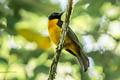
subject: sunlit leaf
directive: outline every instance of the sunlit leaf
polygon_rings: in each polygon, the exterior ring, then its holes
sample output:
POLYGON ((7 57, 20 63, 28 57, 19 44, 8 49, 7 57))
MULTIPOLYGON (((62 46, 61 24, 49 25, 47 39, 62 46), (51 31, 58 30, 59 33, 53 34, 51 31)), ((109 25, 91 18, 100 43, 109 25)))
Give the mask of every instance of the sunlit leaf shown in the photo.
POLYGON ((23 36, 23 37, 29 41, 33 41, 37 43, 39 47, 39 48, 46 49, 47 49, 51 47, 51 42, 49 38, 42 35, 29 29, 19 29, 17 30, 19 34, 23 36))

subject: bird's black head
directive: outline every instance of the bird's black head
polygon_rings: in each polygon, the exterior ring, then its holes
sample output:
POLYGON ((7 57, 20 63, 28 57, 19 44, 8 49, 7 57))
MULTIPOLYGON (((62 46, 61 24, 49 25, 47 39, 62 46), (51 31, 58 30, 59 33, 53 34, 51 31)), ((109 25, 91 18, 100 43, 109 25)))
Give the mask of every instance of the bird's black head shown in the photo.
POLYGON ((63 13, 64 12, 57 13, 59 12, 55 12, 53 13, 49 16, 49 20, 56 19, 61 19, 61 17, 63 13))

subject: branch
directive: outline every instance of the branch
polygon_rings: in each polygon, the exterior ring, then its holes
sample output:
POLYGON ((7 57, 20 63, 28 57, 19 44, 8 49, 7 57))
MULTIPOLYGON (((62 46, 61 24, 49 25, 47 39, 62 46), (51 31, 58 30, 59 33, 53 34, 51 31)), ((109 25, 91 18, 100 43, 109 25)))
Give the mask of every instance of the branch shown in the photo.
POLYGON ((68 0, 68 4, 67 11, 65 18, 65 20, 62 26, 62 30, 60 38, 59 45, 57 46, 56 53, 53 59, 53 62, 52 62, 50 71, 49 75, 48 80, 54 80, 55 79, 57 66, 61 52, 64 46, 64 44, 65 40, 64 42, 67 31, 68 26, 70 21, 70 17, 72 12, 73 6, 73 0, 68 0))

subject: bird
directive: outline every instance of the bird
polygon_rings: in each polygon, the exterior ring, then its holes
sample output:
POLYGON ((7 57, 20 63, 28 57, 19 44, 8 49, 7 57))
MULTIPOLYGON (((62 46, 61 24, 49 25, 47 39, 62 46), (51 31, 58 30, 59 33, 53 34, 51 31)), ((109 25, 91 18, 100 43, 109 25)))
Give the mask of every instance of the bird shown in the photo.
MULTIPOLYGON (((79 40, 76 35, 69 26, 68 29, 67 33, 65 37, 65 40, 63 49, 64 49, 70 53, 77 58, 78 61, 81 65, 82 70, 85 72, 88 70, 89 65, 89 61, 88 57, 85 53, 82 48, 83 48, 79 40)), ((64 12, 53 12, 48 18, 48 28, 49 36, 52 42, 57 46, 59 44, 60 36, 62 30, 62 26, 63 22, 61 19, 61 15, 62 16, 64 12)))

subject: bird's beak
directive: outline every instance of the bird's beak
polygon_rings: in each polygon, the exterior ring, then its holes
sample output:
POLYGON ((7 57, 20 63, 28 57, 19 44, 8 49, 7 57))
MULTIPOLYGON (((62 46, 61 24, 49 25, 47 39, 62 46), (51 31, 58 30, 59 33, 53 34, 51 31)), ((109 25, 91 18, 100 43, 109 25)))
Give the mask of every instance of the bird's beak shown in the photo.
POLYGON ((61 15, 65 12, 61 12, 60 11, 59 16, 63 16, 61 15))

